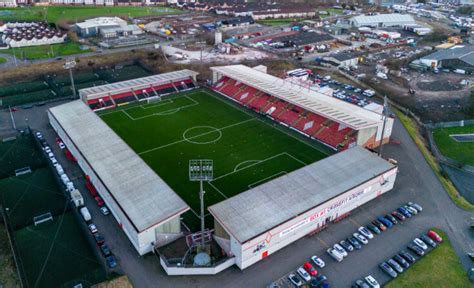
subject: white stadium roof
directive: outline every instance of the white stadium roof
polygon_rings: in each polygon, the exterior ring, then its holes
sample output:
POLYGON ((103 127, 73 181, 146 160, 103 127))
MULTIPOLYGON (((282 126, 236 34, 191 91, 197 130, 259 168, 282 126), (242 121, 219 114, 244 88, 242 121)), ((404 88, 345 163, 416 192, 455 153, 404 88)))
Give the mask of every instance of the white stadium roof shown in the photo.
POLYGON ((188 210, 189 206, 148 166, 124 141, 85 104, 80 99, 58 106, 49 109, 50 113, 56 120, 97 175, 138 232, 142 231, 188 210))
POLYGON ((394 13, 390 14, 365 15, 361 15, 353 17, 349 20, 357 26, 372 25, 378 25, 378 23, 384 23, 386 26, 404 24, 415 23, 414 19, 411 15, 394 13))
POLYGON ((211 70, 217 72, 276 97, 303 108, 308 111, 315 113, 356 130, 377 126, 382 122, 381 115, 357 106, 306 88, 282 79, 249 67, 244 65, 231 65, 223 66, 211 67, 211 70))
POLYGON ((181 79, 192 77, 200 74, 191 70, 186 69, 182 70, 165 73, 129 80, 82 89, 79 90, 79 93, 82 99, 86 99, 87 100, 107 96, 112 92, 115 93, 128 92, 132 89, 136 90, 149 87, 152 85, 156 85, 168 83, 181 79))
POLYGON ((371 152, 357 146, 304 167, 256 187, 209 207, 209 211, 228 233, 241 243, 245 242, 268 231, 289 220, 329 200, 396 167, 395 166, 371 152))

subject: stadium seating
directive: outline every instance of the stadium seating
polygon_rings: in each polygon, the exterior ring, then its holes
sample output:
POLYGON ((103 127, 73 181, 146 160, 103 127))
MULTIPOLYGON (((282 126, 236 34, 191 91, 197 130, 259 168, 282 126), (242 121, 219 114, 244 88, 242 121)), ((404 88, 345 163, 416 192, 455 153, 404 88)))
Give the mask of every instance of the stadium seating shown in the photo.
POLYGON ((300 115, 303 111, 301 110, 297 107, 293 107, 293 108, 288 109, 278 116, 278 119, 283 122, 289 125, 291 125, 298 119, 300 115))

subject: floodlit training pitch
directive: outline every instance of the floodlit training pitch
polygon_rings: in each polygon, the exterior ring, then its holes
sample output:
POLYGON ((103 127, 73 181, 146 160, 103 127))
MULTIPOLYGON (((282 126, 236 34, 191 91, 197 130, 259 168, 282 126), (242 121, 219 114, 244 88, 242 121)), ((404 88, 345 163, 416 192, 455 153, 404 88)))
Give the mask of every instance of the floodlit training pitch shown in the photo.
MULTIPOLYGON (((208 90, 198 90, 188 93, 183 93, 173 96, 165 97, 162 101, 148 104, 126 106, 110 111, 99 113, 100 117, 190 206, 192 210, 184 215, 185 221, 193 231, 198 228, 199 198, 199 184, 188 180, 188 163, 190 159, 214 159, 214 180, 205 185, 205 205, 210 206, 261 184, 326 157, 330 152, 318 143, 250 111, 208 90)), ((207 224, 211 224, 211 218, 207 217, 207 224)))

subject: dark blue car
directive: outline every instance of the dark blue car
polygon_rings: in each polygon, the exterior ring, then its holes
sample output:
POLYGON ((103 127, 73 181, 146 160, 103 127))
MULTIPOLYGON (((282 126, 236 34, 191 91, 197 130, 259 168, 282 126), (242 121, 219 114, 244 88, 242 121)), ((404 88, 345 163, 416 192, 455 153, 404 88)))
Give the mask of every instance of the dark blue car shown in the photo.
POLYGON ((386 217, 381 216, 376 219, 381 222, 386 226, 389 228, 391 228, 393 226, 392 222, 385 218, 386 217))
POLYGON ((413 215, 408 211, 408 210, 403 207, 401 207, 397 209, 399 210, 398 211, 406 217, 409 218, 413 215))
POLYGON ((114 256, 112 255, 107 257, 106 258, 107 263, 109 267, 110 268, 115 268, 117 266, 117 262, 114 256))

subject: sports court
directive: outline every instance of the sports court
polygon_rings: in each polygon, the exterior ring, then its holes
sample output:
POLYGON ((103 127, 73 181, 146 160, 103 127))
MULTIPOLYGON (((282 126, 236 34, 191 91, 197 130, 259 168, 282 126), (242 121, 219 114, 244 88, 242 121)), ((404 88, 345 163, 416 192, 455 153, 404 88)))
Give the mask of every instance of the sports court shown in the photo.
POLYGON ((186 222, 192 230, 198 225, 199 199, 198 195, 199 183, 188 181, 188 163, 190 159, 214 159, 214 180, 205 186, 205 206, 217 203, 256 186, 326 157, 329 152, 317 143, 252 112, 245 110, 221 96, 207 90, 196 90, 194 91, 166 97, 158 102, 125 106, 120 108, 99 113, 102 119, 149 165, 191 208, 191 212, 184 215, 186 222))

